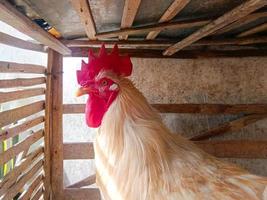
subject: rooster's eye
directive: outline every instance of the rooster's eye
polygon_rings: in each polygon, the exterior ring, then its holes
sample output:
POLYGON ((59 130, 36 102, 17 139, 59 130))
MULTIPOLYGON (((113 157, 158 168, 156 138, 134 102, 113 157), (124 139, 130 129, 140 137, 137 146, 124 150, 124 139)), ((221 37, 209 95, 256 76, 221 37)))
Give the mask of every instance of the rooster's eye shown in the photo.
POLYGON ((106 86, 108 84, 107 80, 102 80, 101 83, 102 86, 106 86))

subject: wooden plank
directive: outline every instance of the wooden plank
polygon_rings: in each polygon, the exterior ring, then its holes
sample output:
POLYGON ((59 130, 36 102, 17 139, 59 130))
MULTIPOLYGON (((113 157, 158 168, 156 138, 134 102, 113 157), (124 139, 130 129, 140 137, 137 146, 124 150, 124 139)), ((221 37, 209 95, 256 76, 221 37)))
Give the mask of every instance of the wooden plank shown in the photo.
POLYGON ((0 19, 6 23, 12 26, 21 32, 28 35, 34 39, 47 46, 65 55, 66 55, 70 54, 70 50, 63 44, 58 40, 50 34, 48 33, 36 24, 30 19, 24 15, 20 12, 7 1, 3 0, 0 3, 0 19))
MULTIPOLYGON (((162 50, 148 49, 120 49, 120 54, 124 55, 126 54, 130 56, 130 57, 143 58, 160 58, 167 59, 165 58, 182 59, 190 59, 211 58, 222 58, 241 57, 239 58, 246 57, 263 57, 267 56, 267 50, 262 49, 250 50, 210 50, 203 48, 205 49, 195 50, 183 50, 170 56, 165 56, 162 54, 162 50)), ((87 57, 88 55, 88 48, 86 47, 74 47, 70 48, 72 51, 72 57, 87 57)), ((91 49, 95 52, 99 52, 97 51, 99 50, 90 48, 91 49)))
POLYGON ((15 126, 11 128, 5 129, 0 131, 0 141, 6 140, 12 137, 14 137, 27 130, 44 122, 44 118, 45 117, 41 116, 34 119, 28 120, 15 126))
MULTIPOLYGON (((127 28, 131 27, 133 23, 139 7, 141 2, 141 0, 125 0, 124 5, 123 13, 121 23, 121 28, 127 28)), ((126 40, 128 37, 128 35, 123 35, 125 36, 119 36, 120 39, 122 39, 126 40)))
POLYGON ((88 38, 93 40, 97 38, 95 38, 96 31, 95 24, 88 0, 71 0, 73 6, 77 12, 84 27, 86 33, 88 37, 88 38))
POLYGON ((15 184, 18 179, 28 168, 32 166, 32 164, 36 162, 40 157, 43 154, 44 150, 42 147, 38 148, 38 149, 31 153, 26 157, 10 172, 5 176, 3 178, 0 183, 0 196, 1 196, 14 184, 15 184))
POLYGON ((260 12, 256 13, 253 13, 238 20, 239 21, 234 22, 231 24, 215 32, 214 35, 220 35, 225 33, 242 26, 246 24, 248 24, 261 18, 267 17, 267 12, 260 12))
POLYGON ((63 55, 67 55, 71 53, 71 51, 62 43, 50 34, 44 30, 30 19, 20 12, 13 6, 5 0, 1 0, 0 3, 0 20, 12 26, 21 32, 40 42, 40 43, 45 45, 63 54, 63 55))
MULTIPOLYGON (((150 104, 161 113, 181 113, 202 114, 206 114, 210 115, 217 114, 241 114, 239 113, 248 114, 266 114, 267 112, 267 104, 150 104)), ((85 109, 85 104, 64 104, 63 107, 63 113, 66 114, 79 114, 84 113, 85 109)))
POLYGON ((32 183, 28 188, 28 189, 23 192, 18 199, 19 200, 29 200, 36 189, 37 190, 42 184, 43 176, 41 175, 39 175, 32 183))
POLYGON ((207 24, 212 20, 188 20, 186 21, 168 22, 164 22, 150 25, 134 27, 121 29, 113 31, 104 32, 100 33, 97 33, 96 36, 98 39, 102 39, 115 37, 122 36, 138 34, 140 34, 153 31, 161 31, 169 29, 182 29, 195 27, 202 26, 207 24))
POLYGON ((64 189, 64 200, 88 200, 89 198, 93 200, 101 200, 101 196, 99 190, 100 189, 90 188, 78 188, 80 189, 74 188, 66 188, 68 189, 64 189))
POLYGON ((52 71, 52 78, 51 82, 52 86, 52 117, 51 122, 53 137, 51 137, 51 141, 50 145, 51 149, 51 181, 52 195, 52 199, 59 200, 63 199, 63 148, 62 121, 63 113, 62 115, 63 93, 63 59, 62 55, 58 54, 58 53, 54 51, 49 55, 51 55, 52 71))
POLYGON ((28 50, 36 51, 41 52, 45 52, 45 49, 43 45, 34 43, 17 38, 4 33, 0 32, 0 43, 10 46, 11 46, 28 50))
POLYGON ((37 113, 43 110, 44 108, 45 102, 43 101, 39 101, 37 102, 20 107, 13 109, 1 112, 0 113, 0 127, 3 127, 12 123, 14 123, 21 119, 37 113))
POLYGON ((27 73, 40 74, 44 74, 46 72, 46 68, 44 66, 31 64, 23 64, 19 63, 11 62, 0 61, 0 73, 27 73))
POLYGON ((63 146, 63 159, 66 160, 84 159, 94 159, 94 151, 93 144, 91 143, 64 143, 63 146))
POLYGON ((89 186, 96 183, 96 176, 95 174, 90 176, 89 176, 82 180, 75 183, 71 185, 67 186, 67 188, 79 188, 87 186, 89 186))
POLYGON ((26 173, 19 179, 17 183, 10 188, 8 190, 4 196, 3 196, 2 200, 9 200, 16 196, 22 189, 25 184, 32 178, 39 173, 42 169, 43 164, 43 160, 41 160, 34 166, 33 166, 31 170, 30 170, 26 173))
POLYGON ((25 78, 9 79, 4 79, 0 80, 0 88, 6 88, 23 87, 32 86, 42 84, 44 84, 46 80, 44 77, 40 77, 38 78, 25 78))
POLYGON ((40 199, 43 194, 43 189, 41 186, 31 199, 32 200, 40 200, 40 199))
POLYGON ((248 36, 261 32, 266 31, 267 29, 267 23, 264 23, 260 25, 250 29, 241 33, 237 35, 237 37, 241 37, 248 36))
POLYGON ((196 142, 197 145, 202 149, 208 153, 220 158, 237 158, 256 159, 266 159, 267 157, 267 141, 256 141, 234 140, 228 141, 230 140, 226 141, 206 141, 196 142))
MULTIPOLYGON (((190 0, 174 0, 173 2, 167 9, 161 17, 159 21, 159 23, 168 21, 172 19, 190 2, 190 0)), ((146 38, 150 40, 155 39, 160 32, 161 31, 153 31, 149 33, 148 34, 146 38)))
POLYGON ((184 39, 166 49, 163 53, 163 55, 168 56, 169 56, 188 46, 202 38, 209 35, 222 28, 240 19, 245 16, 262 7, 266 5, 267 5, 267 0, 249 0, 238 6, 229 12, 220 17, 203 27, 198 30, 184 39))
POLYGON ((194 136, 195 137, 190 138, 190 140, 197 141, 211 138, 212 137, 224 134, 230 132, 240 131, 241 129, 250 124, 254 123, 267 117, 267 115, 259 115, 255 114, 257 115, 251 115, 245 116, 235 120, 228 122, 222 124, 217 127, 213 128, 210 129, 202 132, 198 135, 194 136))
POLYGON ((8 92, 0 92, 0 103, 4 103, 7 102, 21 99, 26 98, 42 95, 46 94, 45 93, 45 88, 34 88, 30 89, 20 90, 8 92))
POLYGON ((33 144, 42 138, 44 133, 43 133, 44 131, 43 130, 39 130, 39 131, 33 133, 27 137, 21 142, 18 143, 4 152, 3 151, 0 155, 0 165, 2 165, 4 164, 11 159, 17 155, 21 152, 26 150, 33 144))

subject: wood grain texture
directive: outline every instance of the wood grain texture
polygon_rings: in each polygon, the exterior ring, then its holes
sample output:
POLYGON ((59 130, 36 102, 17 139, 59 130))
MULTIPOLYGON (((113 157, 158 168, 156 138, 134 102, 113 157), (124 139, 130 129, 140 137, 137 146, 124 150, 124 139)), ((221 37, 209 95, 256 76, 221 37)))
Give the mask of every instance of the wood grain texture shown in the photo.
POLYGON ((237 37, 241 37, 248 36, 261 32, 266 31, 267 29, 267 23, 264 23, 260 25, 245 31, 237 35, 237 37))
POLYGON ((5 0, 1 0, 0 3, 0 20, 12 26, 21 32, 40 42, 40 43, 45 45, 63 54, 63 55, 67 55, 71 53, 69 49, 62 43, 50 34, 44 30, 27 17, 20 12, 7 1, 5 0))
POLYGON ((23 64, 19 63, 11 62, 0 61, 0 73, 25 73, 40 74, 44 74, 46 72, 46 68, 44 66, 31 64, 23 64))
POLYGON ((64 190, 64 200, 86 200, 90 199, 88 197, 93 200, 101 200, 101 196, 99 190, 94 188, 78 188, 80 189, 74 188, 68 188, 64 190))
POLYGON ((44 77, 41 77, 37 78, 24 78, 8 79, 0 80, 0 88, 8 88, 21 87, 25 87, 37 85, 44 84, 46 80, 44 77))
MULTIPOLYGON (((190 2, 190 0, 174 0, 173 2, 167 9, 161 17, 159 21, 159 23, 168 21, 172 19, 190 2)), ((151 33, 150 31, 146 37, 146 39, 153 40, 151 39, 155 39, 160 32, 161 31, 152 31, 151 33)))
POLYGON ((88 143, 64 143, 63 146, 63 159, 66 160, 83 159, 94 159, 94 149, 92 144, 91 142, 88 146, 88 143))
POLYGON ((247 15, 264 6, 267 5, 267 0, 249 0, 238 6, 230 11, 203 27, 198 30, 181 41, 173 45, 166 49, 163 53, 163 55, 168 56, 169 56, 188 46, 202 38, 207 36, 224 27, 238 20, 247 15))
POLYGON ((95 24, 88 0, 71 0, 73 6, 77 12, 84 27, 86 33, 88 37, 88 38, 93 40, 97 38, 95 38, 96 31, 95 24))
MULTIPOLYGON (((123 13, 121 23, 121 28, 127 28, 131 27, 133 23, 139 7, 141 2, 141 0, 125 0, 124 5, 123 13)), ((120 39, 122 39, 126 40, 128 37, 128 35, 123 35, 125 36, 119 36, 120 39)))
POLYGON ((43 192, 44 192, 42 187, 40 187, 36 193, 35 193, 31 199, 32 200, 40 200, 41 196, 42 198, 43 192))
POLYGON ((27 200, 31 199, 31 197, 35 190, 37 190, 42 185, 43 177, 42 175, 39 175, 31 184, 28 188, 28 189, 23 192, 18 199, 19 200, 27 200))

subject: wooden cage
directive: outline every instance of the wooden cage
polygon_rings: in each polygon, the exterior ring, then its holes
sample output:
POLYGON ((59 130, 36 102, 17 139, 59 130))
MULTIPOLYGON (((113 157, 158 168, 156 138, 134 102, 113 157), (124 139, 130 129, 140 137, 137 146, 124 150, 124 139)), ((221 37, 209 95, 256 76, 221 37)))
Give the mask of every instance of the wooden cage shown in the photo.
MULTIPOLYGON (((72 0, 72 4, 80 18, 87 36, 91 40, 59 40, 41 28, 7 1, 0 0, 0 20, 10 25, 39 42, 38 44, 22 40, 0 32, 0 43, 28 50, 48 53, 48 66, 43 66, 0 61, 0 73, 21 73, 38 74, 36 78, 24 78, 4 79, 0 80, 0 89, 23 87, 23 90, 0 92, 0 104, 16 100, 42 95, 45 99, 16 108, 0 112, 1 142, 14 137, 40 124, 43 126, 38 130, 33 132, 26 138, 0 154, 0 166, 22 153, 21 161, 0 181, 0 196, 4 199, 8 200, 12 199, 20 193, 19 199, 67 199, 101 199, 98 189, 81 187, 95 183, 95 176, 91 176, 66 188, 63 187, 63 160, 88 159, 94 159, 94 152, 92 143, 69 143, 63 144, 63 136, 62 121, 63 115, 84 113, 84 104, 63 104, 62 97, 63 56, 83 57, 87 55, 88 47, 97 51, 103 41, 107 44, 109 49, 115 42, 122 48, 120 53, 126 53, 133 57, 146 58, 193 58, 267 56, 267 50, 266 21, 267 13, 265 8, 267 0, 248 0, 222 15, 208 18, 170 21, 191 1, 187 0, 174 0, 161 17, 158 23, 154 24, 131 27, 142 0, 125 0, 121 23, 121 28, 115 31, 97 32, 95 26, 94 18, 90 9, 90 5, 87 0, 72 0), (187 36, 183 39, 155 39, 160 32, 167 29, 175 30, 195 27, 201 27, 187 36), (220 37, 225 33, 242 26, 254 22, 261 18, 266 20, 251 27, 233 37, 220 37), (44 145, 29 153, 29 148, 41 139, 44 145), (137 35, 147 33, 146 39, 127 39, 129 35, 137 35), (39 113, 35 118, 29 117, 39 113), (38 87, 30 88, 37 85, 43 85, 38 87)), ((223 104, 152 104, 157 109, 163 113, 182 113, 216 115, 221 114, 244 114, 239 118, 202 132, 192 138, 204 150, 218 157, 237 158, 267 158, 267 141, 249 141, 245 140, 217 141, 200 141, 208 138, 231 131, 236 131, 267 116, 267 104, 237 104, 233 105, 223 104)))

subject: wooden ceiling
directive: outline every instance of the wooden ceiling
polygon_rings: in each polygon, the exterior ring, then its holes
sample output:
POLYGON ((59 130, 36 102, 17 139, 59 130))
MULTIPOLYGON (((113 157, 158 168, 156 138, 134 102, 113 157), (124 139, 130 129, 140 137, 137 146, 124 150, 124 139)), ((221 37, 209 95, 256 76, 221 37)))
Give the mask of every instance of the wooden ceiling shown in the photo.
POLYGON ((85 56, 88 48, 98 48, 104 40, 109 49, 116 41, 123 50, 121 51, 137 57, 183 58, 210 57, 263 56, 267 56, 267 0, 151 0, 72 0, 68 1, 62 0, 55 2, 51 0, 46 1, 42 0, 18 0, 14 2, 18 6, 23 7, 24 13, 30 17, 30 13, 37 13, 60 31, 63 35, 62 42, 72 49, 72 56, 85 56))

